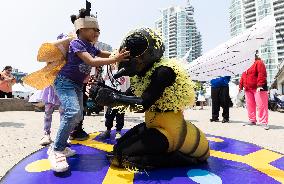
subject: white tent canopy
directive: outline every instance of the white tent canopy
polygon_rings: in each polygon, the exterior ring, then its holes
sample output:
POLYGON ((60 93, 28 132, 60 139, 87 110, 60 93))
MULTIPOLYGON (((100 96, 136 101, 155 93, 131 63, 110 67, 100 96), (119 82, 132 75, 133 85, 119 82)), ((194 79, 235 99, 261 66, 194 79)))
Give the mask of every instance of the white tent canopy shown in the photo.
POLYGON ((32 90, 29 89, 22 84, 18 83, 14 84, 12 87, 12 91, 15 92, 19 92, 28 93, 32 91, 32 90))
POLYGON ((27 97, 32 93, 36 90, 35 89, 27 85, 19 83, 17 83, 13 85, 12 88, 12 92, 15 97, 19 96, 22 97, 26 98, 27 97))
POLYGON ((234 76, 240 74, 246 70, 252 65, 254 61, 255 51, 259 49, 272 35, 275 29, 276 21, 273 15, 264 18, 258 22, 252 27, 241 34, 220 45, 188 64, 185 64, 185 68, 193 80, 204 81, 208 81, 215 78, 223 76, 234 76))

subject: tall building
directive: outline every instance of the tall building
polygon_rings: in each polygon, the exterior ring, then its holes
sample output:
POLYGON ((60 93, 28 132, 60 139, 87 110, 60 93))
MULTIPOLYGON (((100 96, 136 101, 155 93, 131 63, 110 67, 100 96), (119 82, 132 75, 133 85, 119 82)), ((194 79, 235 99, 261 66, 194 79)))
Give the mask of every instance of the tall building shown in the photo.
POLYGON ((245 30, 244 17, 243 7, 242 4, 242 0, 232 0, 229 11, 230 17, 230 29, 231 37, 233 37, 241 33, 245 30))
POLYGON ((94 45, 97 45, 95 46, 99 48, 98 49, 106 51, 112 52, 113 50, 111 46, 111 45, 101 42, 98 42, 94 45))
POLYGON ((163 40, 165 44, 165 51, 164 56, 168 58, 175 58, 173 57, 182 58, 190 49, 191 51, 187 60, 190 62, 202 55, 202 38, 200 33, 197 28, 196 24, 194 20, 194 8, 190 4, 189 0, 188 0, 185 7, 177 6, 170 7, 162 10, 162 17, 158 19, 155 23, 155 27, 162 35, 163 40))
POLYGON ((233 37, 241 33, 245 30, 251 27, 258 21, 268 15, 274 15, 276 19, 277 23, 276 30, 271 37, 260 49, 260 55, 266 64, 268 85, 270 86, 273 82, 276 75, 278 71, 278 65, 284 57, 284 45, 283 41, 280 36, 276 36, 279 30, 284 32, 284 13, 283 15, 284 9, 284 0, 232 0, 229 11, 230 15, 230 26, 231 36, 233 37), (283 25, 280 24, 282 19, 283 25))
POLYGON ((276 33, 277 47, 278 57, 279 65, 281 65, 284 60, 284 0, 274 0, 273 3, 274 11, 274 15, 277 23, 276 26, 276 33))
POLYGON ((274 15, 276 19, 277 24, 276 25, 276 34, 278 58, 279 63, 278 68, 279 70, 275 77, 278 90, 280 92, 283 94, 284 94, 284 0, 274 0, 273 3, 274 11, 274 15))

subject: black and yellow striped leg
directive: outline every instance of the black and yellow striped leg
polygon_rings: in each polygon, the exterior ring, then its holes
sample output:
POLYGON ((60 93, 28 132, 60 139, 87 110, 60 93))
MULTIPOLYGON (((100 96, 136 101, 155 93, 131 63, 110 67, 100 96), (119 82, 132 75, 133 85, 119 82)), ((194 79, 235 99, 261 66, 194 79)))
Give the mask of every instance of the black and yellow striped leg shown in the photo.
POLYGON ((115 161, 115 165, 122 162, 130 157, 135 157, 139 160, 145 156, 143 155, 155 155, 160 156, 158 155, 166 154, 168 149, 169 144, 168 143, 167 137, 165 136, 156 129, 150 128, 146 128, 142 126, 135 131, 134 130, 131 134, 129 133, 127 134, 127 138, 115 145, 112 160, 113 160, 115 161))

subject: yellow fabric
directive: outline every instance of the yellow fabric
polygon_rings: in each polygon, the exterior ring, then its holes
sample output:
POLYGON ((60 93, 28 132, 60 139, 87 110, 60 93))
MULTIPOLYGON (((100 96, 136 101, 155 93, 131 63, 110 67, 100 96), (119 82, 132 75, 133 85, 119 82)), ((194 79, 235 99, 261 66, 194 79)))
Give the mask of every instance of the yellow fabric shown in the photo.
POLYGON ((143 93, 146 89, 150 83, 151 77, 156 68, 162 66, 166 66, 172 68, 176 75, 176 79, 173 85, 167 87, 162 95, 155 103, 155 104, 150 107, 150 111, 155 111, 156 107, 157 108, 163 111, 172 111, 176 112, 181 111, 193 104, 195 100, 194 95, 194 85, 190 79, 186 72, 178 62, 177 60, 173 59, 162 59, 161 61, 154 64, 152 68, 148 71, 144 77, 135 76, 131 78, 131 86, 135 95, 141 97, 143 93))
POLYGON ((49 43, 45 43, 43 44, 42 44, 38 52, 37 59, 38 61, 43 62, 51 62, 63 60, 64 56, 59 48, 54 45, 55 44, 49 43))
POLYGON ((200 131, 200 137, 199 144, 195 152, 191 154, 191 156, 196 157, 201 157, 205 152, 206 151, 207 151, 208 146, 208 142, 203 132, 200 131))
MULTIPOLYGON (((196 134, 198 133, 197 129, 194 125, 189 122, 185 122, 183 114, 181 111, 176 112, 151 112, 149 111, 145 113, 145 121, 147 128, 155 128, 167 137, 169 145, 168 152, 178 150, 185 154, 189 154, 194 148, 195 144, 198 140, 197 139, 198 135, 196 134), (186 123, 187 132, 185 138, 181 137, 184 127, 184 123, 186 123), (177 147, 180 145, 180 140, 183 140, 181 147, 177 147)), ((199 130, 200 138, 196 150, 188 156, 194 157, 198 158, 206 153, 208 146, 208 141, 206 138, 204 133, 199 130)), ((201 159, 203 160, 207 159, 210 155, 208 150, 208 153, 201 159)))
POLYGON ((170 86, 165 89, 161 97, 150 108, 145 114, 145 121, 147 128, 155 128, 167 137, 169 145, 168 152, 178 150, 185 154, 189 154, 188 156, 197 158, 201 156, 206 155, 201 159, 205 159, 209 157, 209 150, 207 154, 206 152, 208 147, 208 141, 203 133, 198 131, 191 123, 185 122, 183 114, 183 110, 194 103, 195 99, 194 89, 195 85, 190 79, 186 72, 178 62, 177 60, 171 59, 163 59, 159 62, 155 63, 151 69, 146 73, 144 77, 135 76, 131 78, 131 86, 135 95, 141 97, 143 93, 149 85, 151 81, 151 77, 156 68, 163 66, 172 68, 176 75, 176 79, 174 83, 170 86), (164 112, 154 112, 157 108, 164 112), (200 140, 197 139, 200 134, 200 140), (196 148, 195 152, 193 150, 196 148), (187 129, 187 132, 184 130, 187 129))
POLYGON ((187 129, 187 134, 192 136, 191 137, 190 139, 185 139, 183 146, 180 149, 180 151, 186 154, 190 153, 193 149, 196 141, 197 141, 197 133, 198 133, 196 128, 195 128, 193 124, 189 123, 188 122, 187 129))
POLYGON ((156 129, 165 136, 167 137, 168 142, 169 146, 168 148, 168 152, 173 152, 171 151, 177 150, 176 143, 175 145, 175 140, 168 131, 162 128, 156 127, 154 128, 156 129))
POLYGON ((178 142, 182 129, 183 115, 180 111, 176 113, 172 111, 170 112, 161 112, 163 113, 157 112, 151 112, 147 111, 149 112, 145 112, 145 121, 147 128, 155 128, 157 129, 168 138, 169 146, 169 150, 167 151, 172 151, 177 149, 178 142))
POLYGON ((30 86, 31 86, 39 90, 42 90, 47 87, 53 84, 54 81, 58 73, 65 64, 67 62, 64 60, 60 60, 50 63, 42 69, 38 71, 34 72, 23 78, 23 82, 30 86))
POLYGON ((69 48, 70 42, 70 41, 74 39, 74 35, 69 34, 69 37, 61 39, 51 43, 43 43, 39 49, 37 57, 38 62, 46 62, 48 66, 46 66, 40 70, 34 72, 27 76, 23 78, 23 82, 39 90, 41 90, 53 84, 54 81, 58 73, 65 64, 66 62, 66 56, 69 48))

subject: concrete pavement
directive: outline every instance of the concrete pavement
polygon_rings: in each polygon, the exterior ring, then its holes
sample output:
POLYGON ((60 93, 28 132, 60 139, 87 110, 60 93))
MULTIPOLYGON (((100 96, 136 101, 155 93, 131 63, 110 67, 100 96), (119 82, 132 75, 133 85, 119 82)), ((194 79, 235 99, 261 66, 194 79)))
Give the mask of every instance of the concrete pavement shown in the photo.
MULTIPOLYGON (((210 107, 205 107, 205 110, 186 110, 185 115, 186 119, 192 121, 193 123, 207 134, 216 135, 235 139, 256 144, 265 148, 284 153, 284 148, 283 144, 284 140, 284 113, 274 112, 270 112, 269 122, 271 129, 268 131, 259 126, 242 126, 243 123, 247 122, 246 110, 242 108, 235 108, 231 109, 231 122, 224 124, 220 122, 214 123, 209 122, 211 111, 210 107)), ((40 112, 0 112, 0 131, 1 135, 0 142, 0 179, 4 176, 6 172, 12 168, 17 163, 25 157, 41 148, 38 143, 43 133, 43 117, 44 113, 40 112)), ((105 130, 102 114, 98 116, 90 116, 85 118, 84 128, 88 133, 105 130)), ((130 128, 143 120, 144 118, 143 114, 128 113, 126 117, 125 128, 130 128)), ((59 125, 59 116, 58 112, 55 112, 52 127, 52 137, 54 138, 57 129, 59 125)))

